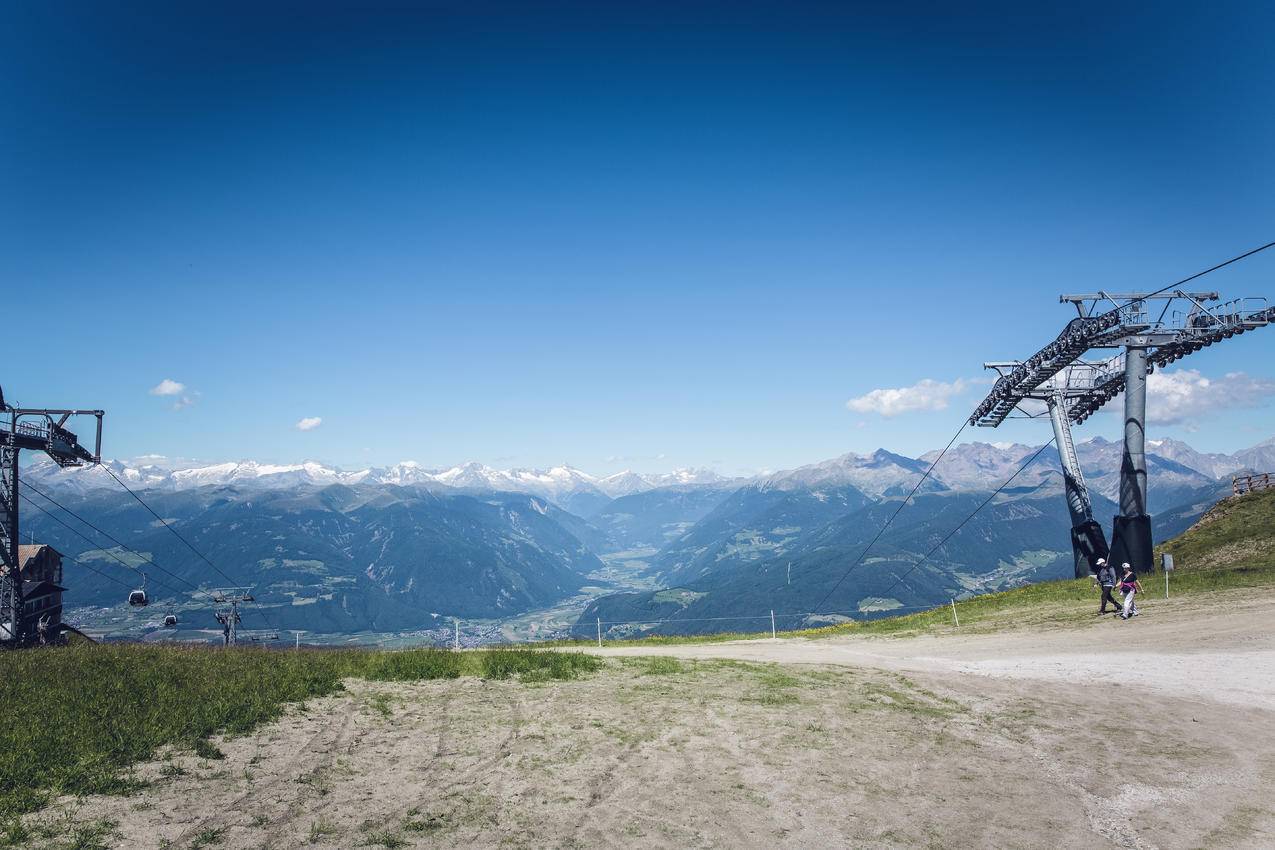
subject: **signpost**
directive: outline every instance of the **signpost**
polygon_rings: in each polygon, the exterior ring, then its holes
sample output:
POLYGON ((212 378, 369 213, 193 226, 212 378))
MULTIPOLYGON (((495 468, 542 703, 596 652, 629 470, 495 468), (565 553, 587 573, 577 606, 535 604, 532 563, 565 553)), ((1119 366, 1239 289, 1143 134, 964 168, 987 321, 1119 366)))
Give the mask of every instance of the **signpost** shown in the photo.
POLYGON ((1169 599, 1169 573, 1174 570, 1174 562, 1173 557, 1170 553, 1164 552, 1161 556, 1161 563, 1165 578, 1165 598, 1169 599))

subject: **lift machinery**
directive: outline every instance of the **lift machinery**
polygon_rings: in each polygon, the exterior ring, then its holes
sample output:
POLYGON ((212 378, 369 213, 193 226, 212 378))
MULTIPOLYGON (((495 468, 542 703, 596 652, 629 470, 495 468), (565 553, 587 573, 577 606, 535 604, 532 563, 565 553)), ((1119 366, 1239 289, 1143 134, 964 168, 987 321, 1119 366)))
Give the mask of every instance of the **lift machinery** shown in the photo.
POLYGON ((1055 435, 1073 527, 1072 540, 1076 577, 1091 573, 1098 557, 1108 557, 1115 563, 1129 562, 1139 572, 1153 571, 1151 523, 1147 508, 1147 476, 1145 444, 1147 374, 1204 348, 1275 321, 1275 310, 1259 297, 1221 301, 1218 292, 1189 292, 1177 289, 1150 293, 1098 293, 1062 295, 1059 302, 1073 304, 1078 314, 1056 339, 1026 360, 985 363, 1000 376, 968 421, 975 426, 996 427, 1009 418, 1049 416, 1055 435), (1093 512, 1069 427, 1081 423, 1122 391, 1125 395, 1119 513, 1113 520, 1110 552, 1093 512), (1088 351, 1116 349, 1118 354, 1099 361, 1082 359, 1088 351))
POLYGON ((19 646, 32 642, 35 637, 25 623, 22 577, 20 573, 18 533, 19 454, 23 449, 44 452, 62 468, 100 462, 103 410, 21 408, 7 404, 0 388, 0 645, 19 646), (89 451, 65 425, 73 416, 92 416, 97 419, 93 451, 89 451))

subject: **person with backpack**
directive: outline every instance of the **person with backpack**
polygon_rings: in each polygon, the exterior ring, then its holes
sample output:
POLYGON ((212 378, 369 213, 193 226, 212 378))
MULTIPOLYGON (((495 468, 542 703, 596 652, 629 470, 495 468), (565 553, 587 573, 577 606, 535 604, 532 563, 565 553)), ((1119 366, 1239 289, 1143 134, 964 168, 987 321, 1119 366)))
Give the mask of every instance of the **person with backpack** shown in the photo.
POLYGON ((1102 595, 1099 614, 1104 616, 1107 612, 1107 604, 1110 603, 1112 607, 1111 613, 1119 613, 1122 608, 1121 603, 1114 598, 1112 594, 1117 582, 1117 576, 1115 568, 1109 564, 1104 558, 1099 558, 1096 563, 1098 569, 1095 580, 1101 587, 1102 595))
POLYGON ((1135 601, 1135 595, 1142 591, 1142 587, 1129 563, 1124 563, 1122 567, 1124 572, 1120 582, 1120 589, 1124 599, 1121 619, 1127 620, 1139 614, 1135 601))

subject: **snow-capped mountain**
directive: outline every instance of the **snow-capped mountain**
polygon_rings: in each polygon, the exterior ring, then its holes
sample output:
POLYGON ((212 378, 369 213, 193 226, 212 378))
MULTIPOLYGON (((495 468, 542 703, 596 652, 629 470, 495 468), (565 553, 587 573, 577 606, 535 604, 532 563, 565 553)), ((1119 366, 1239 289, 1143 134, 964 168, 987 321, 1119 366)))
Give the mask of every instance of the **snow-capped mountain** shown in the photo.
POLYGON ((709 469, 683 468, 668 473, 644 474, 627 470, 596 480, 596 486, 613 499, 664 487, 677 486, 719 486, 731 481, 709 469))
POLYGON ((36 459, 24 469, 23 476, 35 484, 81 492, 119 487, 106 468, 133 488, 183 490, 205 486, 231 486, 276 489, 307 485, 352 484, 419 485, 472 490, 522 493, 541 497, 570 510, 589 512, 617 497, 669 486, 720 485, 728 480, 707 469, 681 469, 669 473, 645 474, 628 471, 600 478, 564 464, 544 470, 518 468, 501 470, 474 461, 445 469, 428 469, 415 461, 404 461, 388 467, 347 471, 311 460, 298 464, 270 464, 249 460, 211 464, 146 456, 130 461, 106 460, 102 467, 60 468, 45 458, 36 459))
POLYGON ((526 469, 499 470, 479 463, 470 463, 431 474, 433 481, 447 487, 523 493, 539 496, 575 513, 586 515, 606 504, 612 498, 598 488, 598 478, 566 465, 557 466, 545 471, 526 469))
MULTIPOLYGON (((1203 453, 1178 440, 1167 438, 1158 440, 1147 440, 1146 447, 1148 452, 1217 478, 1232 474, 1245 466, 1244 462, 1235 455, 1229 455, 1218 453, 1203 453)), ((1275 459, 1275 450, 1271 456, 1275 459)))
MULTIPOLYGON (((779 491, 814 490, 849 485, 874 498, 906 494, 938 455, 937 450, 913 459, 881 449, 869 454, 850 454, 753 479, 727 479, 708 469, 681 469, 666 473, 641 473, 630 470, 599 477, 564 464, 544 470, 517 468, 503 470, 475 462, 433 470, 413 461, 351 471, 313 461, 296 464, 272 464, 249 460, 213 464, 149 455, 126 461, 110 460, 99 466, 63 469, 40 455, 24 466, 23 477, 34 485, 81 493, 119 487, 107 470, 134 488, 184 490, 207 486, 272 489, 338 484, 408 486, 519 493, 540 497, 581 516, 589 516, 614 499, 669 487, 727 487, 749 483, 779 491)), ((1159 493, 1166 497, 1212 483, 1242 470, 1275 471, 1275 438, 1230 455, 1200 452, 1178 439, 1148 441, 1148 459, 1159 493)), ((952 446, 932 474, 924 490, 986 490, 1005 481, 1039 447, 1023 445, 973 442, 952 446)), ((1076 444, 1091 489, 1113 499, 1117 495, 1122 444, 1096 437, 1076 444)), ((1015 480, 1015 487, 1035 486, 1059 472, 1057 454, 1050 448, 1015 480)))
MULTIPOLYGON (((761 486, 782 490, 815 489, 848 484, 869 495, 878 496, 895 493, 913 486, 929 467, 929 463, 895 454, 881 448, 870 454, 849 453, 833 459, 769 475, 760 482, 761 486)), ((942 490, 942 485, 935 481, 934 487, 942 490)))

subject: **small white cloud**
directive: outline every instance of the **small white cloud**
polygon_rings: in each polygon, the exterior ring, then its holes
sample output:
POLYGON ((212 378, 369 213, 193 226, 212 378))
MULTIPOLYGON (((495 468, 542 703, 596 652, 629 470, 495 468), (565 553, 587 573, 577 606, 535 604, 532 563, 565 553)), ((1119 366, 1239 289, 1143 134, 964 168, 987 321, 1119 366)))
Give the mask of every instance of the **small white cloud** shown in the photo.
POLYGON ((174 402, 172 409, 178 411, 190 406, 193 405, 195 400, 193 396, 185 395, 174 402))
POLYGON ((636 455, 614 454, 609 455, 604 458, 607 463, 631 463, 640 462, 661 461, 667 459, 667 453, 660 453, 652 455, 636 455))
MULTIPOLYGON (((1249 408, 1261 406, 1267 398, 1275 394, 1275 381, 1253 377, 1241 372, 1229 373, 1218 379, 1206 378, 1198 370, 1181 369, 1174 371, 1156 371, 1147 376, 1147 418, 1149 423, 1164 425, 1181 425, 1214 412, 1229 408, 1249 408)), ((1116 412, 1123 410, 1119 402, 1110 406, 1116 412)))
POLYGON ((951 398, 964 392, 969 382, 961 378, 949 384, 928 378, 908 387, 875 389, 846 403, 847 408, 858 413, 875 413, 884 417, 892 417, 911 412, 946 410, 951 398))
POLYGON ((310 431, 315 429, 322 424, 322 417, 306 417, 298 421, 295 426, 297 430, 304 431, 310 431))
POLYGON ((158 396, 171 396, 178 395, 184 392, 186 387, 183 383, 166 378, 149 391, 150 394, 158 396))

